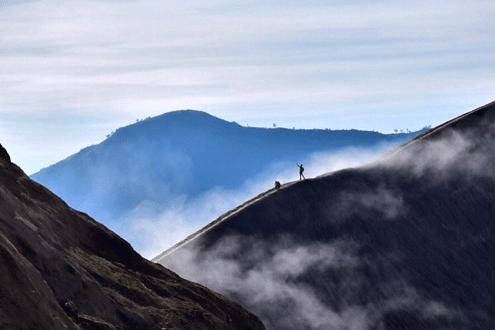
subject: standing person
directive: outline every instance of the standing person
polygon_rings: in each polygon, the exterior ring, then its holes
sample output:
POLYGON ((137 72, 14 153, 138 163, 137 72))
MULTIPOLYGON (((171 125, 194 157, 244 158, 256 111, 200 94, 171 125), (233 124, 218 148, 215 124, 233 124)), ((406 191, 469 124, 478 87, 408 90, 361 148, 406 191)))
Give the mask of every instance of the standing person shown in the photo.
POLYGON ((300 180, 306 179, 305 178, 305 177, 303 173, 304 173, 304 169, 303 164, 300 164, 296 163, 299 168, 299 172, 300 180))

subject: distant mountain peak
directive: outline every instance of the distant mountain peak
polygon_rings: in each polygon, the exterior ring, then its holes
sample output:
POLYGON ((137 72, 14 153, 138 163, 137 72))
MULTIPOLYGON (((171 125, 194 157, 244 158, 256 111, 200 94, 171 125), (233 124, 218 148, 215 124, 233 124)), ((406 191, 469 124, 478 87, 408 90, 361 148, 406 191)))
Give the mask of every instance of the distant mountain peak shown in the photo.
POLYGON ((196 128, 203 127, 208 127, 215 124, 218 127, 226 127, 234 125, 238 125, 231 122, 227 121, 203 111, 187 109, 184 110, 176 110, 168 112, 155 116, 137 120, 136 122, 124 127, 117 129, 115 133, 124 132, 130 130, 143 129, 182 127, 192 127, 196 128))
POLYGON ((198 110, 188 109, 184 109, 182 110, 175 110, 163 113, 163 114, 152 117, 149 117, 142 121, 151 120, 151 121, 160 120, 180 119, 189 120, 214 120, 228 123, 228 121, 215 116, 207 112, 198 110))
POLYGON ((178 110, 175 110, 163 113, 163 114, 157 116, 157 117, 168 116, 190 116, 207 117, 219 119, 221 119, 215 116, 214 116, 209 113, 205 111, 192 109, 182 109, 178 110))

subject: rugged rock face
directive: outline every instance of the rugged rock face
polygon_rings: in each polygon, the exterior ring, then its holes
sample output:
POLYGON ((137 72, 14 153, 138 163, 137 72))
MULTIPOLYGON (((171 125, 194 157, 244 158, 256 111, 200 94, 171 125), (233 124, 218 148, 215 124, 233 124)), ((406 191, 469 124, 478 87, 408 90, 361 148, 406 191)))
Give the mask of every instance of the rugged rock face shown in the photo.
POLYGON ((260 316, 268 328, 281 329, 382 329, 495 329, 495 313, 492 307, 495 302, 495 221, 495 103, 491 103, 433 129, 378 162, 365 167, 340 171, 316 178, 283 186, 280 190, 270 192, 227 215, 155 259, 184 276, 217 289, 240 302, 260 316), (215 271, 221 266, 223 271, 215 271))
POLYGON ((0 143, 0 159, 6 161, 8 163, 10 163, 10 157, 8 153, 2 145, 0 143))
POLYGON ((187 281, 161 266, 147 261, 138 255, 129 244, 110 231, 87 216, 68 207, 64 202, 40 185, 32 181, 16 166, 10 163, 8 155, 4 149, 0 149, 0 328, 5 329, 230 329, 263 329, 261 322, 254 316, 237 305, 201 286, 187 281))

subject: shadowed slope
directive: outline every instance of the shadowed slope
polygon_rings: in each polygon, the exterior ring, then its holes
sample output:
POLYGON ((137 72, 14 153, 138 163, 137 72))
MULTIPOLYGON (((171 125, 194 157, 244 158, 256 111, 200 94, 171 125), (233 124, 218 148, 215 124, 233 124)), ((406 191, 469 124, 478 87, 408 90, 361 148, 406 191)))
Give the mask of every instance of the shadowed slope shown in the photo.
POLYGON ((169 266, 182 275, 208 285, 241 302, 260 316, 269 328, 284 329, 310 328, 315 329, 341 328, 358 329, 381 328, 397 329, 438 328, 495 328, 495 314, 491 308, 494 302, 495 216, 495 104, 491 103, 428 132, 378 162, 365 167, 340 171, 294 184, 257 201, 239 211, 229 215, 212 229, 179 244, 156 260, 169 266), (220 266, 230 275, 225 277, 214 269, 220 266))
POLYGON ((32 181, 16 166, 10 162, 7 152, 0 146, 0 264, 0 328, 5 329, 173 329, 263 329, 262 325, 254 316, 235 304, 201 286, 184 280, 161 266, 149 262, 138 255, 129 244, 87 216, 68 207, 64 202, 40 185, 32 181))

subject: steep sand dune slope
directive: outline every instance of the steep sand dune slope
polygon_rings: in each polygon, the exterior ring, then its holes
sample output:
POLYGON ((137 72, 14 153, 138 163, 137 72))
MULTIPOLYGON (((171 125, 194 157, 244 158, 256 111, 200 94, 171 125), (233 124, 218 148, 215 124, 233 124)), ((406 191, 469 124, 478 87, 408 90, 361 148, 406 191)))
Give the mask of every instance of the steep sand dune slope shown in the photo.
POLYGON ((238 301, 261 317, 268 328, 283 329, 375 329, 436 329, 449 328, 482 329, 495 328, 495 280, 495 123, 495 103, 491 103, 433 129, 377 162, 364 167, 344 170, 286 186, 276 192, 272 192, 221 218, 212 226, 178 244, 155 259, 187 278, 207 285, 238 301))

